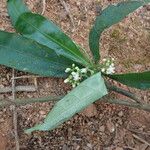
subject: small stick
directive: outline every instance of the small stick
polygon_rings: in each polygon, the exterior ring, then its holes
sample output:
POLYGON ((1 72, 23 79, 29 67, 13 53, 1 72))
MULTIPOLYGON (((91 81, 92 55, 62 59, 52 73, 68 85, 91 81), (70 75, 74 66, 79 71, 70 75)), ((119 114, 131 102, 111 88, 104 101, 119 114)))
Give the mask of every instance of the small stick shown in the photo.
POLYGON ((38 89, 37 78, 35 76, 34 80, 34 84, 36 91, 38 89))
MULTIPOLYGON (((33 85, 25 86, 16 86, 15 88, 15 92, 34 92, 38 89, 37 82, 37 78, 41 77, 39 76, 22 76, 18 77, 12 77, 11 80, 14 80, 26 78, 34 78, 34 87, 33 85)), ((12 87, 7 87, 3 88, 0 88, 0 93, 5 93, 12 92, 12 87)))
POLYGON ((32 76, 24 75, 26 76, 22 76, 11 78, 11 80, 14 79, 16 80, 17 79, 30 78, 40 78, 40 76, 36 76, 30 75, 32 76))
POLYGON ((62 6, 63 6, 67 13, 70 19, 71 23, 73 27, 73 32, 75 28, 75 24, 72 16, 68 7, 67 6, 67 5, 64 0, 59 0, 62 6))
POLYGON ((134 134, 133 135, 132 133, 133 137, 146 144, 149 146, 150 146, 150 143, 149 143, 142 138, 134 134))
POLYGON ((46 8, 46 0, 42 0, 42 6, 43 6, 41 14, 42 16, 45 12, 46 8))
POLYGON ((132 132, 145 135, 150 135, 150 132, 149 131, 147 132, 140 131, 132 129, 128 127, 127 129, 131 132, 132 132))
MULTIPOLYGON (((35 92, 37 89, 37 85, 33 86, 35 85, 30 85, 32 86, 16 86, 15 88, 15 92, 35 92)), ((12 92, 12 87, 7 87, 3 88, 0 88, 0 93, 5 93, 12 92)))
POLYGON ((136 150, 138 150, 134 148, 129 146, 123 146, 124 149, 136 150))
MULTIPOLYGON (((14 105, 12 106, 13 112, 13 117, 14 131, 16 146, 16 150, 19 150, 20 149, 19 140, 18 132, 17 127, 18 122, 17 121, 17 113, 16 106, 14 105)), ((13 79, 12 82, 12 98, 13 96, 12 101, 16 102, 15 101, 15 80, 13 79)), ((12 77, 14 78, 15 74, 14 76, 15 73, 15 71, 13 68, 12 73, 12 77)))

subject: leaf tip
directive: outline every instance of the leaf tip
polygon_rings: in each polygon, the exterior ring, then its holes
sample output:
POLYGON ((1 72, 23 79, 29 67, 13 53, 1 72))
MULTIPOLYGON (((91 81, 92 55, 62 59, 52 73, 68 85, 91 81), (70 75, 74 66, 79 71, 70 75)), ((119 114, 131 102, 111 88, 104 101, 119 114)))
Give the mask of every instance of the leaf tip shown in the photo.
POLYGON ((24 131, 26 134, 31 134, 34 130, 31 128, 27 129, 24 131))

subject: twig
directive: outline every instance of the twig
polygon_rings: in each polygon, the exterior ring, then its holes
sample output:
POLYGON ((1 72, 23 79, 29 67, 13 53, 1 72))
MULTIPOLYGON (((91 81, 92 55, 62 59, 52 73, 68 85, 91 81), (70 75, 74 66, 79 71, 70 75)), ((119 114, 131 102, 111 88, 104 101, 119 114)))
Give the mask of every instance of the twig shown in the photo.
MULTIPOLYGON (((12 77, 11 80, 14 80, 26 78, 33 78, 34 82, 34 87, 33 85, 25 86, 16 86, 15 88, 15 92, 34 92, 38 89, 37 82, 37 78, 41 77, 39 76, 21 76, 19 77, 12 77)), ((12 87, 7 87, 3 88, 0 88, 0 93, 5 93, 12 92, 12 87)))
MULTIPOLYGON (((15 104, 13 107, 12 105, 13 113, 13 119, 14 131, 16 146, 16 150, 19 150, 20 149, 19 142, 19 138, 17 128, 17 112, 15 104)), ((12 100, 15 102, 15 80, 13 79, 12 82, 12 98, 13 96, 12 100)), ((15 74, 14 76, 15 73, 15 71, 13 68, 12 73, 12 77, 14 78, 15 74)))
POLYGON ((42 0, 42 7, 43 5, 41 14, 42 16, 45 12, 46 8, 46 0, 42 0))
POLYGON ((11 101, 7 100, 8 101, 4 100, 1 100, 0 103, 0 108, 5 107, 7 107, 11 105, 22 106, 23 105, 30 104, 38 102, 42 102, 40 103, 44 102, 57 101, 58 101, 64 97, 65 96, 50 96, 41 98, 36 98, 22 99, 15 99, 15 102, 12 103, 11 101))
POLYGON ((132 129, 128 127, 127 129, 131 132, 137 133, 137 134, 150 135, 150 134, 149 130, 148 132, 139 131, 134 129, 132 129))
POLYGON ((38 89, 37 78, 34 78, 34 84, 36 91, 38 89))
MULTIPOLYGON (((16 86, 15 88, 15 92, 35 92, 37 89, 37 85, 34 86, 32 85, 30 86, 16 86)), ((12 87, 7 87, 3 88, 0 88, 0 93, 5 93, 12 92, 12 87)))
POLYGON ((25 75, 23 76, 15 77, 13 78, 12 76, 11 80, 13 79, 17 80, 15 79, 18 79, 31 78, 40 78, 42 76, 37 76, 29 75, 31 76, 25 75))
POLYGON ((70 19, 71 23, 73 27, 73 31, 75 28, 75 24, 72 16, 68 7, 67 6, 67 5, 64 0, 59 0, 62 6, 63 6, 67 13, 70 19))
POLYGON ((133 135, 132 133, 133 137, 146 144, 149 146, 150 146, 150 142, 149 144, 147 141, 140 137, 134 134, 133 135))
POLYGON ((137 96, 132 93, 121 88, 117 87, 113 85, 110 85, 110 83, 106 83, 107 87, 110 91, 113 91, 121 94, 130 98, 139 103, 142 103, 139 99, 138 97, 135 97, 137 96))
POLYGON ((124 149, 134 150, 138 150, 134 148, 129 146, 123 146, 124 149))

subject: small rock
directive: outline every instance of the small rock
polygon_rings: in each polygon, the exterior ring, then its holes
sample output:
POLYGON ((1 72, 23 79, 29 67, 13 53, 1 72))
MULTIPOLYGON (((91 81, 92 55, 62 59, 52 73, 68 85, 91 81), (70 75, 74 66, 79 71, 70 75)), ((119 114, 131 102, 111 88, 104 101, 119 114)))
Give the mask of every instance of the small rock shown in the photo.
POLYGON ((123 124, 122 119, 119 118, 117 122, 120 126, 121 125, 123 124))
POLYGON ((93 148, 92 144, 88 143, 87 146, 88 148, 92 149, 93 148))
POLYGON ((81 113, 83 116, 92 117, 97 115, 97 110, 95 104, 92 104, 90 105, 81 112, 81 113))
POLYGON ((109 120, 108 120, 106 124, 107 128, 111 134, 112 133, 115 131, 115 127, 113 123, 109 120))
POLYGON ((67 12, 63 10, 63 12, 61 9, 60 14, 60 19, 62 20, 66 19, 68 14, 67 13, 67 12))
POLYGON ((77 144, 76 150, 79 150, 80 148, 79 144, 78 146, 77 144))
POLYGON ((100 132, 104 132, 105 130, 105 126, 100 126, 99 130, 100 132))
POLYGON ((118 114, 119 117, 122 117, 124 115, 123 112, 124 111, 120 111, 118 114))
POLYGON ((143 66, 140 64, 135 64, 133 67, 137 72, 141 70, 143 66))
POLYGON ((124 149, 120 147, 116 147, 115 150, 122 150, 124 149))
POLYGON ((4 99, 4 95, 0 95, 0 99, 4 99))
POLYGON ((0 123, 4 122, 5 121, 4 118, 0 118, 0 123))
POLYGON ((62 150, 68 150, 68 147, 65 143, 62 148, 62 150))
POLYGON ((46 112, 42 110, 38 113, 40 113, 40 115, 45 115, 46 113, 46 112))

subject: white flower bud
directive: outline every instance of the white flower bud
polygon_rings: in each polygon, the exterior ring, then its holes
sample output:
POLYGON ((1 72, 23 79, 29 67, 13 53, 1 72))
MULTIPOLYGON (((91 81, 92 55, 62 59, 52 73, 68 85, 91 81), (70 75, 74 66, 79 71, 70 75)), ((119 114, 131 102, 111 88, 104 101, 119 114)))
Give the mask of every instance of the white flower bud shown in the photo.
POLYGON ((75 68, 78 72, 80 70, 79 67, 75 67, 75 68))
POLYGON ((75 88, 76 86, 76 84, 72 84, 72 87, 75 88))
POLYGON ((105 72, 105 68, 102 68, 101 71, 104 72, 105 72))
POLYGON ((72 75, 69 75, 68 79, 69 78, 70 81, 73 77, 72 75))
POLYGON ((105 59, 101 60, 105 62, 106 60, 106 58, 103 58, 105 59))
POLYGON ((73 72, 71 73, 73 77, 74 76, 76 75, 76 72, 73 72))
POLYGON ((115 73, 115 67, 110 66, 106 71, 106 74, 111 74, 115 73))
POLYGON ((75 64, 72 64, 72 67, 75 67, 75 64))
POLYGON ((70 81, 69 78, 68 78, 64 80, 64 83, 68 83, 70 81))
POLYGON ((107 68, 110 64, 108 61, 106 64, 107 68))
POLYGON ((116 60, 113 58, 112 58, 111 57, 112 61, 116 60))
POLYGON ((65 72, 67 73, 71 71, 71 68, 66 68, 65 72))
POLYGON ((75 75, 73 71, 73 74, 72 74, 75 81, 81 80, 80 79, 79 73, 75 73, 75 75))
POLYGON ((82 68, 81 71, 81 73, 87 73, 87 68, 82 68))
POLYGON ((110 63, 112 64, 109 66, 114 67, 114 63, 110 63))

